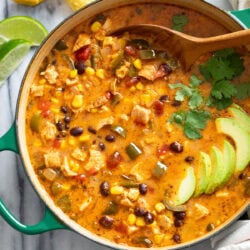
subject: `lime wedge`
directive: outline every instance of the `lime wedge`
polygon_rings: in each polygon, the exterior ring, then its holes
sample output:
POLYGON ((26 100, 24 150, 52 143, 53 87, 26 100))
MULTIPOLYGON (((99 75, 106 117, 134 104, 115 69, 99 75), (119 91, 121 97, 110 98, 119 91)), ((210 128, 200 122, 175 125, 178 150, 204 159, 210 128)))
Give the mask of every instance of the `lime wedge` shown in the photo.
POLYGON ((31 46, 30 42, 27 41, 22 39, 15 39, 6 42, 0 45, 0 85, 4 83, 5 79, 7 79, 10 75, 19 65, 23 60, 27 53, 28 53, 31 46))
POLYGON ((48 32, 44 26, 38 21, 30 17, 26 16, 12 16, 1 21, 0 24, 0 35, 10 40, 11 39, 24 39, 28 41, 34 46, 40 45, 40 44, 46 36, 47 36, 48 32))

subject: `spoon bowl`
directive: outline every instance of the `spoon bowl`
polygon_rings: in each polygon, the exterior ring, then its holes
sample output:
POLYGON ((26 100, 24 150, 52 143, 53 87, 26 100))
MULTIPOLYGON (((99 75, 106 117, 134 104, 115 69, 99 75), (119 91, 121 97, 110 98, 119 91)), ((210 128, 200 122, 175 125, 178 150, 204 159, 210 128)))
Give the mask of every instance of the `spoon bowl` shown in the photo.
POLYGON ((199 57, 207 52, 215 51, 221 49, 240 46, 250 44, 250 29, 246 30, 242 30, 222 35, 212 37, 204 38, 196 37, 189 35, 183 33, 163 26, 150 24, 137 24, 139 25, 134 25, 120 28, 114 31, 114 30, 109 34, 116 35, 121 34, 125 32, 129 32, 135 34, 144 34, 146 33, 156 38, 157 43, 162 44, 173 57, 177 58, 185 71, 188 71, 194 63, 199 57))

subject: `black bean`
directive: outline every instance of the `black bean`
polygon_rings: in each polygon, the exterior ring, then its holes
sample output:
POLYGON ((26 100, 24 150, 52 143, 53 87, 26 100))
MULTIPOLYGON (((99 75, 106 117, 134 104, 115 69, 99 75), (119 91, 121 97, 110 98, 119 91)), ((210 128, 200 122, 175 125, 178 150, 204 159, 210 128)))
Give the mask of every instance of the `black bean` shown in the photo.
POLYGON ((110 186, 108 182, 106 181, 105 181, 101 183, 100 186, 100 192, 102 195, 103 196, 108 196, 110 192, 110 186))
POLYGON ((181 105, 181 101, 174 100, 172 103, 172 106, 177 107, 179 107, 181 105))
POLYGON ((60 111, 66 114, 68 111, 68 110, 67 106, 61 106, 60 111))
POLYGON ((145 217, 143 216, 147 213, 146 212, 143 208, 137 207, 135 207, 134 210, 134 214, 139 217, 145 217))
POLYGON ((143 183, 139 184, 139 190, 140 194, 145 195, 147 192, 147 184, 143 183))
POLYGON ((114 142, 116 138, 114 137, 116 136, 110 134, 106 136, 105 139, 106 141, 110 142, 114 142))
POLYGON ((172 73, 172 69, 169 64, 163 63, 165 64, 161 64, 160 66, 160 70, 163 70, 165 74, 166 72, 167 76, 168 74, 172 73))
POLYGON ((84 74, 86 67, 86 66, 83 61, 76 61, 74 64, 75 68, 76 68, 79 75, 84 74))
POLYGON ((177 243, 180 243, 181 242, 181 238, 179 234, 177 233, 176 232, 173 236, 173 240, 177 243))
POLYGON ((184 212, 174 212, 173 215, 176 219, 183 220, 184 220, 184 219, 186 216, 186 212, 182 211, 184 212))
POLYGON ((106 147, 104 143, 103 142, 99 142, 99 147, 101 151, 104 151, 106 147))
POLYGON ((190 163, 194 161, 194 157, 192 156, 188 156, 185 158, 185 162, 190 163))
POLYGON ((246 178, 247 176, 247 174, 243 172, 243 174, 242 172, 239 176, 239 180, 240 178, 241 180, 246 178))
POLYGON ((64 117, 64 122, 66 123, 70 123, 71 121, 71 117, 67 115, 67 116, 64 117))
POLYGON ((174 222, 175 227, 181 227, 184 223, 184 221, 183 220, 175 219, 174 222))
POLYGON ((79 127, 72 127, 74 128, 70 129, 70 134, 73 136, 80 136, 83 132, 83 128, 79 127))
POLYGON ((108 229, 112 228, 114 221, 114 219, 108 216, 102 216, 99 220, 100 225, 103 226, 103 227, 108 229))
POLYGON ((207 226, 206 230, 209 232, 215 229, 215 227, 213 223, 209 223, 207 226))
POLYGON ((154 221, 154 215, 151 213, 147 211, 144 215, 144 220, 146 224, 152 224, 154 221))
POLYGON ((63 123, 60 121, 59 120, 56 124, 56 127, 58 131, 62 131, 63 129, 63 123))
POLYGON ((161 97, 160 95, 159 101, 164 102, 168 102, 169 100, 169 96, 167 95, 162 95, 161 97))
POLYGON ((91 126, 89 126, 88 129, 89 132, 93 134, 96 134, 97 132, 97 130, 91 126))
POLYGON ((183 145, 176 141, 176 142, 171 143, 169 149, 170 147, 170 150, 176 153, 180 153, 183 152, 183 145))

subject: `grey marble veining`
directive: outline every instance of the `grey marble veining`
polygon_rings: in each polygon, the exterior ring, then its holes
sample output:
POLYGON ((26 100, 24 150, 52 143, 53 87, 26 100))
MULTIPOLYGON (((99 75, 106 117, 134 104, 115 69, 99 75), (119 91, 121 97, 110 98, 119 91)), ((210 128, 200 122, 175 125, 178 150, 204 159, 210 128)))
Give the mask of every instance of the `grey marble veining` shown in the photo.
MULTIPOLYGON (((5 202, 13 213, 18 218, 23 222, 29 224, 35 224, 43 215, 43 211, 44 207, 42 202, 38 198, 26 176, 19 157, 13 153, 7 152, 0 152, 0 196, 5 202)), ((73 232, 65 230, 59 230, 38 235, 29 236, 20 233, 11 228, 1 217, 0 219, 0 250, 92 250, 108 250, 109 248, 101 246, 73 232)), ((28 15, 37 19, 43 23, 46 28, 50 31, 64 19, 73 13, 66 3, 66 0, 48 0, 36 7, 28 7, 17 5, 10 0, 0 0, 0 19, 16 15, 28 15)), ((17 99, 21 80, 35 50, 34 48, 20 66, 0 89, 0 137, 4 134, 11 125, 14 119, 17 99)), ((196 250, 201 249, 210 250, 210 244, 208 241, 188 249, 196 250)), ((225 8, 229 8, 229 5, 224 1, 221 0, 216 2, 225 8)), ((212 3, 217 1, 208 1, 212 3)))

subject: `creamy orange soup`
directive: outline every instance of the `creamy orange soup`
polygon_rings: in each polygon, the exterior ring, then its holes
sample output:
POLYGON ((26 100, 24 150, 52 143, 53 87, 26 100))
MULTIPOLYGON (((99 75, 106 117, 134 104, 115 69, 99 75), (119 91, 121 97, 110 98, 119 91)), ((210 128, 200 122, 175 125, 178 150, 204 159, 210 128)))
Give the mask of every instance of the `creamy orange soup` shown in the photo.
POLYGON ((193 66, 190 71, 184 72, 178 62, 178 58, 172 58, 163 44, 157 44, 154 37, 148 35, 123 33, 119 36, 111 36, 106 33, 115 28, 140 22, 161 24, 197 36, 211 36, 228 32, 225 28, 207 17, 193 11, 163 4, 145 4, 124 7, 108 11, 83 23, 59 41, 44 61, 31 86, 26 115, 27 146, 32 164, 41 183, 55 203, 59 207, 72 219, 88 230, 119 244, 142 247, 159 247, 173 245, 189 241, 204 235, 218 227, 228 219, 250 198, 250 177, 248 139, 250 132, 249 69, 250 57, 241 49, 230 49, 203 56, 193 66))

